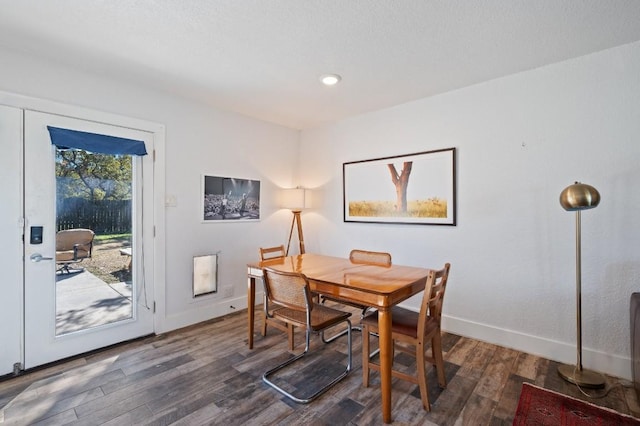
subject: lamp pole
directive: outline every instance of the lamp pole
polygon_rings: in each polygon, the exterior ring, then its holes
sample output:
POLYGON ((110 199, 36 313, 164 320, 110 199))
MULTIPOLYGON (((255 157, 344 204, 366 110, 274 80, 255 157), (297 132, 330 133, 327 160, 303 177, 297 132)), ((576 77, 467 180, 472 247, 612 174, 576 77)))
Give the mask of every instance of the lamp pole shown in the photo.
POLYGON ((292 210, 293 216, 292 222, 289 235, 287 247, 286 251, 285 256, 288 256, 291 241, 294 227, 294 225, 297 225, 297 229, 299 244, 299 253, 304 255, 305 251, 304 239, 301 222, 301 210, 292 210))
POLYGON ((298 188, 285 189, 282 193, 282 207, 285 208, 290 209, 293 215, 285 256, 288 256, 292 237, 294 228, 297 224, 297 229, 299 245, 299 254, 305 254, 305 248, 301 220, 301 212, 304 208, 308 208, 309 204, 307 196, 307 192, 304 188, 296 187, 298 188))
POLYGON ((577 311, 576 315, 577 345, 577 360, 576 364, 578 371, 583 371, 582 360, 582 338, 581 301, 582 297, 581 296, 581 213, 578 209, 576 212, 576 303, 577 311))
POLYGON ((592 371, 583 369, 582 362, 582 345, 581 294, 581 210, 595 208, 599 203, 600 199, 600 195, 594 187, 577 182, 571 185, 563 190, 560 196, 560 202, 565 211, 576 211, 576 308, 577 354, 576 365, 560 365, 558 368, 558 374, 565 380, 576 385, 588 388, 602 388, 605 384, 605 379, 602 374, 592 371))

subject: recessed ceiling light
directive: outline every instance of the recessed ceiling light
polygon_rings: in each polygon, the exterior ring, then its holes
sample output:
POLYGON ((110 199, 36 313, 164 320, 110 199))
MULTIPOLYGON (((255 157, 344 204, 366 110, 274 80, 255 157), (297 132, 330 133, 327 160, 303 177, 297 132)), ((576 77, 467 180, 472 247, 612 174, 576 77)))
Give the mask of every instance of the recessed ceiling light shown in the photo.
POLYGON ((341 80, 341 76, 336 74, 327 74, 320 76, 320 80, 324 85, 329 86, 333 86, 340 82, 341 80))

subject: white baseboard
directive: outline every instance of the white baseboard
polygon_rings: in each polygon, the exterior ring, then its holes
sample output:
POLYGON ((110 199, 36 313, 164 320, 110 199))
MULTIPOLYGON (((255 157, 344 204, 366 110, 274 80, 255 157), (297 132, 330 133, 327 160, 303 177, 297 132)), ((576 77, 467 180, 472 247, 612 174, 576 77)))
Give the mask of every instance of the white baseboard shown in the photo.
MULTIPOLYGON (((576 345, 573 345, 515 331, 491 326, 484 324, 469 321, 459 318, 443 315, 442 326, 443 330, 455 334, 483 341, 535 355, 559 362, 574 365, 576 361, 576 345)), ((582 354, 583 367, 613 376, 632 381, 631 358, 619 356, 588 349, 583 347, 582 354)))
MULTIPOLYGON (((194 307, 188 311, 164 317, 162 323, 162 329, 155 332, 160 333, 167 332, 226 315, 247 308, 247 296, 239 296, 237 297, 224 299, 216 302, 213 305, 209 304, 198 307, 194 307)), ((262 300, 257 298, 259 294, 256 294, 256 300, 262 300)), ((260 298, 262 297, 260 292, 260 298)))

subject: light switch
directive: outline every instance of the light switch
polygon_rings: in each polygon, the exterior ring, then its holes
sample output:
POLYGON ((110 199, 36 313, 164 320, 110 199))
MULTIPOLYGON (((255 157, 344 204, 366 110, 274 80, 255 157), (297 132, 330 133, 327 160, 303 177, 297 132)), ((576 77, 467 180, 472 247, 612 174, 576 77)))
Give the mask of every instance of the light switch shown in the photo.
POLYGON ((176 207, 177 205, 177 197, 174 195, 166 195, 165 202, 165 206, 168 207, 176 207))

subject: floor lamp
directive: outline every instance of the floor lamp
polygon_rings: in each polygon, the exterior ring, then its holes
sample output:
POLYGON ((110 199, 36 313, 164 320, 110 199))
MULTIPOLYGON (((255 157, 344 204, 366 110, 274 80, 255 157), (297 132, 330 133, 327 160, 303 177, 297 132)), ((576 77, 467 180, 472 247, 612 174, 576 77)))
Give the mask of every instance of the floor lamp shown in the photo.
POLYGON ((308 202, 307 191, 302 188, 283 189, 282 198, 282 207, 292 210, 293 216, 287 245, 286 254, 284 255, 288 256, 294 228, 296 225, 298 234, 299 246, 299 250, 300 254, 305 254, 305 248, 301 220, 301 211, 308 206, 308 202))
POLYGON ((605 378, 602 374, 592 371, 583 369, 582 362, 581 297, 581 211, 597 207, 600 201, 600 193, 593 187, 584 183, 575 182, 575 184, 571 185, 564 189, 560 195, 560 204, 566 211, 576 211, 576 311, 577 333, 577 360, 576 365, 560 365, 558 368, 559 375, 565 380, 576 385, 588 388, 602 388, 605 384, 605 378))

